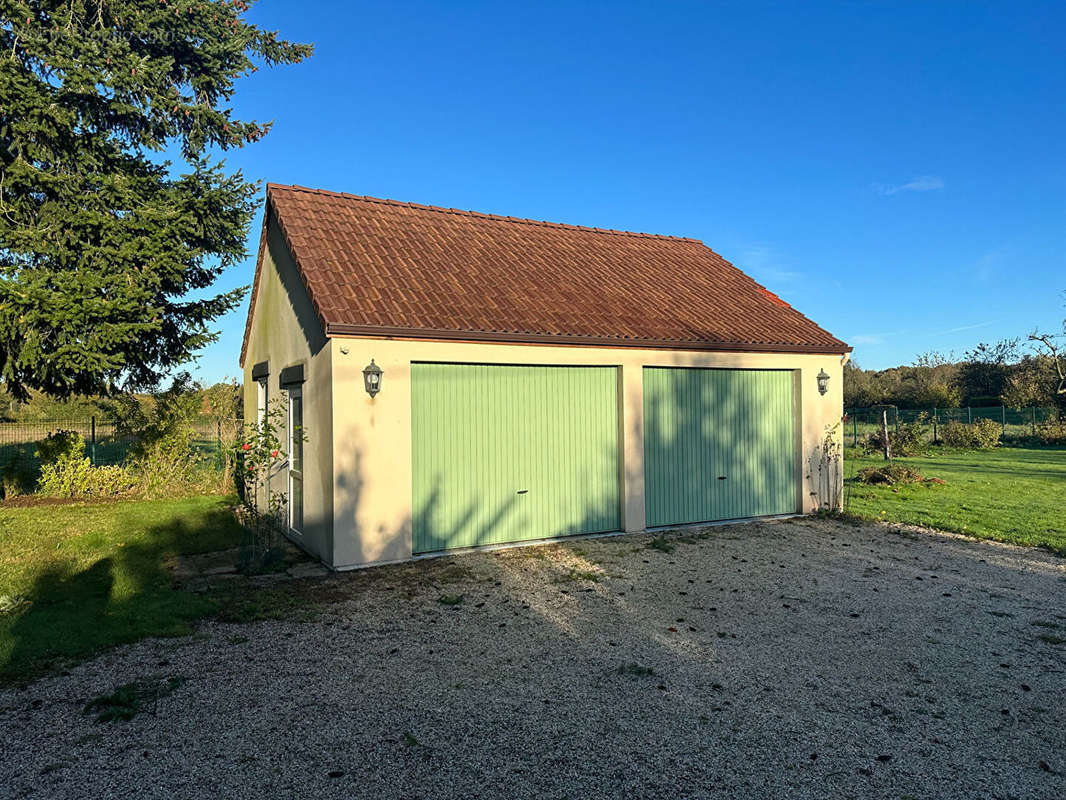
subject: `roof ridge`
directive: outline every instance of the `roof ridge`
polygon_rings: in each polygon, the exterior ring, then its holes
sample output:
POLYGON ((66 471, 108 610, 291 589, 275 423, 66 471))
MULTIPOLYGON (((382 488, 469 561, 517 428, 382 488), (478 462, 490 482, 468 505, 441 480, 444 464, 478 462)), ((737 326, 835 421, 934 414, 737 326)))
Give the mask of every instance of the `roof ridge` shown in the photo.
POLYGON ((313 188, 296 185, 277 184, 268 182, 266 187, 268 195, 273 190, 287 190, 380 204, 490 220, 612 235, 685 242, 703 244, 702 240, 695 238, 594 227, 508 216, 453 208, 449 208, 395 200, 313 188))

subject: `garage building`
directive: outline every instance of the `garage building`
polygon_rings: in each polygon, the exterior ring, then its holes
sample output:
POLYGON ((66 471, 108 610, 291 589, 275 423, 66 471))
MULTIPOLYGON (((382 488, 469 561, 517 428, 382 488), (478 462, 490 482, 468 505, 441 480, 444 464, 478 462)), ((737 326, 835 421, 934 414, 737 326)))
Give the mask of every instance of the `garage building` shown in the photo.
POLYGON ((351 568, 470 548, 684 524, 812 512, 826 502, 840 476, 823 452, 842 415, 841 370, 851 349, 697 240, 550 223, 271 184, 242 352, 246 420, 253 421, 268 407, 282 407, 293 435, 272 487, 287 496, 285 527, 291 539, 333 568, 351 568))

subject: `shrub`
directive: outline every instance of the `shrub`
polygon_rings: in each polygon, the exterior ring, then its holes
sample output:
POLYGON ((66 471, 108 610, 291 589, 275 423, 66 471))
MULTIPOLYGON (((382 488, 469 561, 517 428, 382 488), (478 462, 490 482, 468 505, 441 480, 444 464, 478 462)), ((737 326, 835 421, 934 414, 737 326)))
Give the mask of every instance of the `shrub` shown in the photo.
POLYGON ((53 464, 62 459, 80 458, 85 453, 85 442, 83 437, 75 431, 65 430, 55 430, 44 439, 38 442, 36 454, 42 465, 53 464))
POLYGON ((112 497, 128 493, 134 487, 135 479, 129 469, 119 466, 93 466, 86 455, 84 438, 76 432, 59 430, 54 432, 37 444, 37 454, 42 463, 40 476, 37 483, 38 492, 48 496, 72 498, 87 497, 112 497))
POLYGON ((133 395, 120 395, 110 401, 110 410, 117 420, 117 432, 136 441, 130 452, 129 467, 137 476, 137 492, 149 498, 193 491, 224 491, 229 474, 207 468, 194 448, 195 422, 203 405, 199 388, 187 374, 177 376, 167 391, 157 394, 152 403, 145 403, 133 395))
POLYGON ((970 424, 952 421, 944 425, 941 436, 943 442, 946 446, 964 449, 987 449, 995 447, 999 444, 1003 429, 999 423, 989 419, 980 419, 970 424))
POLYGON ((943 425, 940 432, 941 441, 945 446, 963 448, 969 448, 973 447, 974 438, 969 425, 955 421, 950 421, 943 425))
POLYGON ((1001 424, 990 419, 978 419, 972 426, 975 430, 975 436, 978 448, 986 449, 998 446, 1003 432, 1003 428, 1001 424))
POLYGON ((1043 445, 1052 446, 1059 446, 1066 445, 1066 421, 1058 420, 1050 420, 1046 422, 1038 424, 1036 428, 1036 437, 1038 442, 1043 445))
MULTIPOLYGON (((888 433, 891 452, 894 456, 917 456, 927 454, 930 445, 926 439, 926 426, 930 416, 925 412, 921 412, 913 422, 900 424, 897 430, 890 428, 888 433)), ((866 453, 883 452, 884 448, 884 442, 882 431, 877 430, 863 441, 862 446, 866 453)))
POLYGON ((181 435, 165 438, 137 447, 137 453, 130 459, 129 466, 137 474, 138 492, 150 498, 193 488, 196 482, 195 477, 199 471, 193 459, 193 455, 188 437, 181 435))
POLYGON ((117 395, 109 403, 109 411, 116 421, 116 433, 134 439, 136 443, 131 451, 134 456, 139 456, 161 441, 189 444, 194 434, 194 423, 200 412, 202 401, 198 386, 189 375, 184 373, 176 377, 168 389, 155 395, 151 402, 142 402, 140 398, 130 394, 117 395))
POLYGON ((15 445, 8 458, 0 469, 0 499, 6 499, 32 492, 36 483, 38 471, 35 464, 31 463, 26 447, 22 445, 15 445))
POLYGON ((129 493, 135 486, 136 478, 127 467, 119 466, 92 466, 88 457, 64 457, 52 463, 43 465, 38 483, 38 492, 48 496, 72 498, 89 497, 113 497, 129 493))
POLYGON ((236 448, 242 437, 243 425, 243 396, 242 385, 234 379, 227 379, 203 390, 203 395, 211 413, 217 417, 221 459, 220 467, 222 472, 219 489, 226 492, 234 490, 239 477, 236 456, 236 448))

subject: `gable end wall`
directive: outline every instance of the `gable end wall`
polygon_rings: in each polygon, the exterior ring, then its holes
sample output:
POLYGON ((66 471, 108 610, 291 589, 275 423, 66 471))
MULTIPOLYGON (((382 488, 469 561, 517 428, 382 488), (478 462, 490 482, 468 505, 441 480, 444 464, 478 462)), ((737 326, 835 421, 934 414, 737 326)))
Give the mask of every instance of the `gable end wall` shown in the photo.
MULTIPOLYGON (((251 375, 253 366, 264 361, 269 363, 268 394, 271 406, 284 407, 284 397, 278 384, 283 368, 303 365, 305 380, 303 386, 304 424, 307 440, 304 445, 304 533, 297 540, 304 548, 327 564, 333 564, 333 441, 332 360, 330 347, 273 213, 269 213, 256 293, 243 369, 245 421, 254 423, 257 412, 257 386, 251 375)), ((271 479, 271 490, 287 492, 287 472, 282 468, 271 479)))

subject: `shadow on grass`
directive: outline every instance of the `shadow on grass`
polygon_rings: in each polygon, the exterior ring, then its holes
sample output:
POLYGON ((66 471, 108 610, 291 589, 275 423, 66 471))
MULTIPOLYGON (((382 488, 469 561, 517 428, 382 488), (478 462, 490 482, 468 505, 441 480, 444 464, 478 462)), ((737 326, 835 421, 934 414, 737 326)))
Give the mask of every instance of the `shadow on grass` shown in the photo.
POLYGON ((71 659, 84 658, 108 646, 132 642, 148 636, 175 636, 191 633, 191 623, 218 609, 216 601, 176 588, 166 562, 176 556, 238 545, 243 531, 226 507, 184 512, 163 524, 150 524, 138 532, 134 526, 143 525, 132 508, 119 517, 124 530, 96 561, 80 571, 59 560, 38 574, 26 595, 22 612, 0 617, 0 683, 23 683, 71 659))

